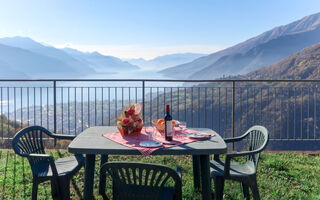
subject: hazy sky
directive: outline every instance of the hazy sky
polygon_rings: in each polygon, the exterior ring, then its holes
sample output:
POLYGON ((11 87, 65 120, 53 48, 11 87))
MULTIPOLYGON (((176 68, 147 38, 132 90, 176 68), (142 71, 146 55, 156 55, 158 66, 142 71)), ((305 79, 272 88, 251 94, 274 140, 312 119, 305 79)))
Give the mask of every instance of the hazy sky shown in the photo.
POLYGON ((310 14, 320 12, 320 0, 314 0, 120 0, 108 1, 88 0, 84 1, 80 0, 0 0, 0 37, 27 36, 37 41, 47 43, 59 47, 68 46, 85 51, 92 51, 96 50, 102 53, 123 58, 143 57, 150 58, 165 54, 187 52, 210 53, 235 44, 255 36, 276 26, 286 24, 310 14))

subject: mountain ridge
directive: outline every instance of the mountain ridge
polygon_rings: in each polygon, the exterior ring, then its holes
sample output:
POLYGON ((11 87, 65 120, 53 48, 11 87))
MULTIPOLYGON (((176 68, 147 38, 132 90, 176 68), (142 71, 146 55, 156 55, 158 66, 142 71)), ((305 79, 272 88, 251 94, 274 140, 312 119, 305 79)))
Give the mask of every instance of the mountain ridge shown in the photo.
MULTIPOLYGON (((52 77, 57 75, 61 76, 68 75, 74 75, 75 71, 73 68, 57 59, 32 52, 32 51, 0 44, 0 59, 2 64, 1 69, 4 70, 10 66, 10 70, 17 73, 17 77, 21 77, 22 74, 26 74, 29 78, 36 78, 42 74, 46 74, 45 78, 52 77)), ((10 74, 0 73, 3 78, 11 77, 15 77, 15 74, 10 74)))
POLYGON ((259 68, 245 75, 241 76, 237 76, 236 78, 243 79, 271 79, 269 80, 286 79, 298 80, 305 79, 311 80, 314 79, 320 79, 320 43, 305 48, 299 52, 290 56, 285 58, 278 62, 270 65, 259 68))
POLYGON ((10 37, 0 38, 0 52, 3 52, 3 55, 0 55, 0 67, 3 72, 1 76, 5 78, 9 77, 12 78, 56 78, 61 76, 66 78, 75 77, 82 77, 99 73, 120 70, 134 70, 139 69, 138 67, 111 56, 105 56, 96 52, 92 53, 84 53, 74 49, 73 53, 78 52, 78 56, 73 55, 65 50, 37 42, 30 38, 17 36, 15 37, 10 37), (23 57, 22 61, 20 57, 23 57))
POLYGON ((320 28, 312 31, 303 32, 299 33, 282 36, 257 46, 242 54, 234 54, 222 57, 218 60, 212 65, 205 68, 200 71, 193 74, 188 78, 195 79, 212 79, 212 77, 217 78, 216 74, 222 74, 231 75, 244 74, 254 70, 259 67, 269 65, 273 63, 277 62, 286 57, 298 52, 304 48, 308 47, 312 45, 320 42, 320 28))
POLYGON ((16 36, 17 37, 12 37, 0 38, 0 44, 4 44, 5 45, 22 49, 39 54, 44 56, 51 57, 55 59, 65 63, 80 73, 95 73, 95 70, 93 69, 89 66, 72 57, 63 51, 54 47, 42 44, 37 42, 30 38, 26 37, 22 37, 16 36))
POLYGON ((81 60, 85 62, 91 66, 98 72, 103 72, 101 73, 108 72, 114 72, 114 70, 120 70, 118 69, 125 70, 137 70, 141 68, 137 66, 132 64, 131 64, 116 57, 103 55, 96 51, 91 53, 78 51, 78 50, 70 48, 61 49, 66 52, 70 55, 77 59, 81 60))
POLYGON ((250 49, 263 43, 265 43, 273 39, 286 35, 295 34, 301 32, 311 31, 320 28, 320 13, 316 13, 295 21, 286 25, 278 26, 255 37, 249 39, 230 47, 220 51, 210 54, 207 56, 201 57, 191 62, 165 69, 159 72, 172 77, 173 76, 176 78, 184 79, 195 73, 200 71, 203 69, 212 65, 220 58, 224 56, 239 53, 244 53, 250 49), (179 74, 178 71, 184 71, 184 74, 179 74))
POLYGON ((132 64, 138 65, 139 66, 143 68, 156 69, 161 70, 165 68, 174 66, 180 64, 184 63, 189 62, 202 56, 206 55, 207 54, 194 53, 189 52, 185 53, 181 53, 169 54, 158 56, 152 59, 147 60, 142 58, 132 59, 124 59, 127 61, 132 64))

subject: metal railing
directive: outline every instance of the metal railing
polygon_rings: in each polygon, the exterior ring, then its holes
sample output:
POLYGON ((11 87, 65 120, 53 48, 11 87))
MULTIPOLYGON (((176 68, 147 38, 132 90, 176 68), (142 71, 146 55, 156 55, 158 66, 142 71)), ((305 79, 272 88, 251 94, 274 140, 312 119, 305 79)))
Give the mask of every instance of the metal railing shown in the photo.
POLYGON ((320 100, 318 96, 320 80, 157 80, 135 79, 42 79, 38 80, 22 79, 0 79, 0 111, 2 115, 0 121, 0 139, 10 139, 16 131, 25 126, 32 125, 41 125, 55 132, 66 134, 78 134, 87 127, 99 125, 115 125, 115 119, 120 115, 122 110, 131 103, 142 103, 144 122, 150 126, 152 119, 164 117, 165 104, 170 104, 173 118, 182 121, 187 121, 188 127, 204 127, 211 128, 225 137, 232 137, 243 134, 250 126, 257 124, 264 125, 271 132, 271 149, 301 149, 305 148, 312 149, 319 149, 320 132, 319 127, 319 110, 320 100))

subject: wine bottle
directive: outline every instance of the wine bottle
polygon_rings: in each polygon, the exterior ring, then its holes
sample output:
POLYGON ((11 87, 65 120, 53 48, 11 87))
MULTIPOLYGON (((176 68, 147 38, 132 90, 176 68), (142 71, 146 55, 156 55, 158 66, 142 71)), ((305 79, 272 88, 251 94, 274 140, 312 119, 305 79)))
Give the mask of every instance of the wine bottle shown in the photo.
POLYGON ((169 105, 166 105, 166 114, 164 119, 165 123, 165 139, 168 141, 172 141, 173 134, 172 121, 172 116, 170 114, 170 109, 169 105))

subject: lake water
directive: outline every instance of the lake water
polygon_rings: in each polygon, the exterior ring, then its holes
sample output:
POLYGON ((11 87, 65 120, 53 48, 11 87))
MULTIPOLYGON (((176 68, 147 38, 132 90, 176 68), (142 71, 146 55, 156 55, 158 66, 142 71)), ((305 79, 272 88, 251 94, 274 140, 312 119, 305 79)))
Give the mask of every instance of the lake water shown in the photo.
MULTIPOLYGON (((57 91, 56 89, 57 104, 62 102, 64 103, 78 101, 92 101, 96 100, 99 101, 103 99, 114 100, 128 100, 130 95, 130 99, 134 100, 142 98, 142 81, 77 81, 73 82, 57 82, 57 91), (120 87, 126 87, 123 89, 120 87)), ((1 82, 0 95, 0 112, 11 112, 22 107, 27 107, 37 105, 53 104, 53 82, 1 82)), ((171 78, 166 77, 156 71, 144 70, 139 70, 137 71, 97 74, 80 77, 82 79, 167 79, 169 82, 156 82, 146 81, 144 86, 148 88, 144 91, 147 97, 150 92, 155 92, 158 86, 160 93, 163 92, 163 87, 175 87, 182 86, 184 82, 170 82, 171 78), (151 91, 150 87, 155 87, 151 91)))
POLYGON ((157 71, 151 70, 135 70, 133 71, 128 71, 113 73, 100 74, 90 75, 86 77, 89 78, 94 78, 115 79, 167 79, 172 80, 172 78, 168 78, 168 77, 156 72, 157 71))
MULTIPOLYGON (((173 87, 182 86, 183 83, 171 82, 169 81, 175 79, 171 78, 152 70, 137 70, 135 71, 123 72, 104 74, 98 74, 90 75, 83 78, 86 79, 159 79, 168 80, 168 82, 150 82, 146 81, 145 84, 146 87, 152 86, 155 87, 173 87)), ((114 86, 124 87, 133 86, 138 86, 138 87, 142 86, 141 82, 134 82, 130 81, 132 82, 108 82, 107 85, 114 86)), ((86 84, 87 86, 87 83, 83 83, 86 84)), ((93 84, 95 83, 90 83, 93 84)))

